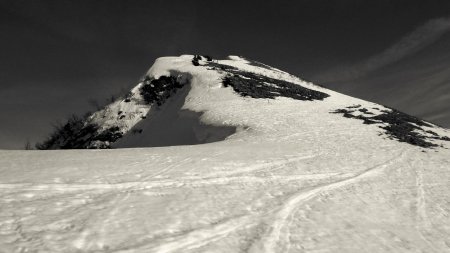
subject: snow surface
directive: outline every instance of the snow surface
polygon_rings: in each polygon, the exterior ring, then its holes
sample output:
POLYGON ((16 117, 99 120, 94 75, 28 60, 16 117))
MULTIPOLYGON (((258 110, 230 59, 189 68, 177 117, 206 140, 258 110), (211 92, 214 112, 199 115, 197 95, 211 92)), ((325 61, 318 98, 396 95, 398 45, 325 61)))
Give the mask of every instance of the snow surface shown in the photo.
MULTIPOLYGON (((223 88, 221 83, 222 73, 203 66, 192 66, 192 55, 159 58, 147 74, 153 77, 174 74, 190 78, 188 87, 166 102, 183 104, 181 108, 162 107, 162 112, 185 110, 198 114, 200 122, 209 126, 234 127, 225 140, 196 145, 99 150, 0 151, 0 252, 450 252, 450 153, 448 142, 434 141, 445 146, 427 149, 389 139, 377 125, 364 125, 359 120, 346 118, 329 112, 348 106, 359 104, 366 108, 387 109, 380 105, 343 95, 303 81, 285 72, 249 65, 245 59, 236 56, 218 62, 271 77, 286 80, 331 95, 322 101, 301 101, 288 98, 260 99, 238 96, 231 87, 223 88)), ((129 131, 136 126, 143 127, 142 135, 129 135, 116 143, 116 147, 143 145, 151 132, 145 129, 154 116, 156 126, 169 127, 171 119, 149 113, 146 119, 139 117, 152 110, 151 106, 144 106, 138 95, 133 95, 134 103, 119 101, 108 107, 139 116, 131 117, 121 128, 129 131)), ((200 140, 220 127, 197 130, 195 137, 200 140)), ((108 124, 118 124, 115 111, 106 117, 108 124)), ((449 136, 448 130, 436 127, 432 130, 443 136, 449 136)))

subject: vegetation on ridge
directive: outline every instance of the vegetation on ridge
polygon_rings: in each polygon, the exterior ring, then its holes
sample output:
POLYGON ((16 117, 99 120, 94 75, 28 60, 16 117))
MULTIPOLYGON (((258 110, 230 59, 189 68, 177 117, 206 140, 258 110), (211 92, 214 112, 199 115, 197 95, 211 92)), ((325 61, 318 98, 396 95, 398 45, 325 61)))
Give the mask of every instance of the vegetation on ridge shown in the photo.
POLYGON ((118 127, 111 127, 107 129, 101 130, 99 126, 93 123, 90 123, 86 117, 81 118, 74 115, 69 118, 65 124, 61 124, 55 125, 53 133, 44 141, 35 145, 36 148, 41 150, 56 149, 72 149, 95 148, 110 148, 110 143, 111 143, 122 137, 122 133, 118 127))

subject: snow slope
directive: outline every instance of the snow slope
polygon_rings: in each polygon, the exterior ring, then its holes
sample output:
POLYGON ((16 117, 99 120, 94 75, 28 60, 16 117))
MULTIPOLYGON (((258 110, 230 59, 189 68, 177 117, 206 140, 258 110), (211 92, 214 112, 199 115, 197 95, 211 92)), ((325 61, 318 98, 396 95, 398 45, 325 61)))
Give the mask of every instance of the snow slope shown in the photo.
MULTIPOLYGON (((303 81, 282 71, 256 64, 239 57, 210 62, 202 58, 197 67, 192 64, 192 56, 159 58, 146 75, 154 79, 169 75, 187 83, 161 106, 145 104, 137 92, 141 83, 135 89, 130 102, 118 101, 107 107, 106 112, 98 112, 91 118, 106 128, 119 125, 125 136, 112 145, 116 147, 150 146, 154 147, 100 150, 0 151, 0 252, 299 252, 450 252, 450 154, 447 130, 422 121, 414 121, 402 126, 414 126, 405 140, 396 129, 390 115, 393 110, 373 103, 343 95, 303 81), (239 70, 297 84, 306 89, 327 94, 323 99, 302 100, 285 97, 281 88, 274 99, 241 96, 235 87, 224 87, 222 79, 234 70, 221 69, 223 65, 235 67, 239 70), (136 117, 117 118, 118 110, 127 116, 134 112, 136 117), (369 118, 378 116, 375 123, 364 124, 369 118), (421 145, 421 140, 434 145, 421 145), (171 129, 166 132, 157 128, 171 129)), ((278 85, 266 82, 267 88, 278 85)), ((402 114, 397 117, 412 120, 402 114)), ((240 80, 249 78, 246 73, 240 80)))

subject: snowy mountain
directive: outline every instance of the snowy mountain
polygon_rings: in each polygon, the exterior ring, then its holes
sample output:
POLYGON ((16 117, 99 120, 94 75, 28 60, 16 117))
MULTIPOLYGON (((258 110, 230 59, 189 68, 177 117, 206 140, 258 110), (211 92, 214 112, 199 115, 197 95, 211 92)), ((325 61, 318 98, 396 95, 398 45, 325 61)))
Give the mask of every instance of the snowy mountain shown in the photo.
POLYGON ((340 114, 347 118, 363 119, 363 124, 376 124, 388 137, 423 147, 442 145, 438 140, 450 140, 434 125, 392 109, 345 96, 322 88, 264 64, 233 56, 226 60, 214 60, 209 57, 185 55, 180 57, 167 57, 158 59, 139 84, 130 91, 127 95, 84 119, 72 119, 51 137, 47 142, 40 145, 40 149, 97 148, 146 147, 205 143, 222 140, 236 132, 237 128, 245 128, 249 131, 259 131, 263 129, 253 124, 271 125, 266 119, 253 115, 268 116, 261 112, 252 110, 244 113, 241 107, 254 106, 262 101, 261 110, 267 110, 267 104, 288 104, 294 102, 296 107, 300 107, 299 101, 311 101, 316 109, 323 108, 327 113, 317 113, 322 117, 330 113, 340 114), (237 104, 241 105, 236 109, 237 104))
POLYGON ((43 149, 81 148, 76 150, 20 151, 0 151, 0 249, 6 252, 265 252, 450 252, 450 149, 450 134, 448 130, 384 106, 344 95, 302 80, 278 69, 234 55, 225 60, 216 60, 206 56, 160 57, 142 79, 126 96, 84 118, 70 120, 39 147, 43 149), (103 150, 86 150, 86 148, 114 148, 103 150))

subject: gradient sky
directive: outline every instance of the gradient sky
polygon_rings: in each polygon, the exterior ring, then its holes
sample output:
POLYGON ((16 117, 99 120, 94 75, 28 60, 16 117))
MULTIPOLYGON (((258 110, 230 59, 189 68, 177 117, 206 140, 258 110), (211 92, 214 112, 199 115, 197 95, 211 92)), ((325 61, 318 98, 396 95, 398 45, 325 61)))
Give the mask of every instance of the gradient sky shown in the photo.
POLYGON ((42 1, 0 0, 0 112, 2 116, 0 127, 0 148, 23 148, 27 139, 33 143, 44 138, 51 130, 52 123, 63 120, 72 113, 81 114, 93 109, 87 101, 93 99, 101 101, 132 87, 158 56, 189 54, 209 54, 217 59, 231 54, 244 56, 282 69, 305 79, 320 83, 338 91, 388 105, 449 127, 450 119, 450 1, 386 0, 363 1, 359 0, 237 1, 181 1, 126 1, 64 0, 42 1))

